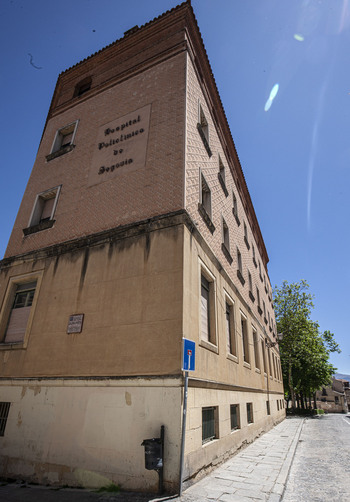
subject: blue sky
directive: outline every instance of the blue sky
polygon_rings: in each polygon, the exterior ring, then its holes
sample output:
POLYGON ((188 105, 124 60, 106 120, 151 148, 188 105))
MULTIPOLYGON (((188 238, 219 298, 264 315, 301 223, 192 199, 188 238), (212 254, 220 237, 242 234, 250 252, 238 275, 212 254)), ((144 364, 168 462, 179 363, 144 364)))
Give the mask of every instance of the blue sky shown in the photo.
MULTIPOLYGON (((350 339, 348 335, 349 283, 349 227, 350 199, 348 193, 350 178, 350 74, 348 56, 350 44, 350 0, 196 0, 192 3, 203 38, 270 258, 269 271, 272 285, 280 285, 282 281, 295 282, 306 279, 315 298, 314 320, 318 320, 322 330, 331 330, 342 349, 341 355, 333 355, 331 360, 340 372, 350 374, 350 339), (267 101, 273 88, 278 92, 266 108, 267 101)), ((0 179, 0 257, 4 254, 11 231, 34 161, 58 74, 74 64, 119 38, 131 27, 143 24, 180 3, 174 0, 62 0, 58 3, 50 0, 0 0, 0 28, 1 60, 0 89, 2 98, 0 106, 2 121, 0 179)))

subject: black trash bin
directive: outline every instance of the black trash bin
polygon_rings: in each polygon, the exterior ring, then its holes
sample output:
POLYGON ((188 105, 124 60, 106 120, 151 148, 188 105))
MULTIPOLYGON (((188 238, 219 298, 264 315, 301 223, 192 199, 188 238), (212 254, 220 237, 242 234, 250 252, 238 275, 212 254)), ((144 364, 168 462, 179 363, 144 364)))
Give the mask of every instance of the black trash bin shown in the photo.
POLYGON ((145 439, 141 444, 145 449, 145 468, 148 470, 157 470, 163 468, 163 460, 162 443, 161 438, 152 438, 150 439, 145 439))

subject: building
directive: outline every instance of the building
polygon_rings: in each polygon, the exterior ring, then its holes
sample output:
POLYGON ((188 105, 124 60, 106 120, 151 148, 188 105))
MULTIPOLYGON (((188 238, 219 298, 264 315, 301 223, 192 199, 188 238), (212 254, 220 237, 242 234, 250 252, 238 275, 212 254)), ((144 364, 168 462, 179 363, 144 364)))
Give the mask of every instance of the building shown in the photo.
POLYGON ((165 426, 164 481, 167 491, 178 491, 184 380, 182 368, 182 338, 196 342, 196 370, 190 375, 184 458, 184 480, 193 480, 285 417, 282 379, 268 269, 268 256, 203 43, 190 2, 186 2, 145 25, 130 29, 125 36, 59 75, 37 156, 0 269, 0 474, 43 483, 96 487, 116 482, 126 489, 155 490, 158 480, 156 472, 145 470, 143 439, 158 437, 161 425, 165 426))
POLYGON ((316 392, 316 404, 318 409, 323 409, 327 413, 346 413, 348 410, 348 403, 347 399, 349 388, 349 382, 341 379, 337 379, 333 377, 332 380, 332 384, 327 387, 324 387, 316 392))

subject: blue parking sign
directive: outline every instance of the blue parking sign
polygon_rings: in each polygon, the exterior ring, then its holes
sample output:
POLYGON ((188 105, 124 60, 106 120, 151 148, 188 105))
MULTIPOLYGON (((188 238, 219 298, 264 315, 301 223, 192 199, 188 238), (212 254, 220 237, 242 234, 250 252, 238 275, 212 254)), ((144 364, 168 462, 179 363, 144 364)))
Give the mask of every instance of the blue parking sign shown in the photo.
POLYGON ((187 371, 194 371, 195 369, 195 342, 192 342, 194 341, 183 338, 183 365, 182 370, 187 371))

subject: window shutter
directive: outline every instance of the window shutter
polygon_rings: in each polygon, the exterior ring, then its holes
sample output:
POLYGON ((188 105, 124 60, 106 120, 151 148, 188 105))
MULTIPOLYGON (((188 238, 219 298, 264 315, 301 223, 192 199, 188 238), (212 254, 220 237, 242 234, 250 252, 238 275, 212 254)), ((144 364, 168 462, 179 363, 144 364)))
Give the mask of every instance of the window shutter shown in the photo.
POLYGON ((55 200, 54 196, 53 198, 48 199, 44 200, 44 204, 41 216, 41 221, 51 219, 51 216, 55 200))
POLYGON ((202 339, 208 341, 210 337, 209 322, 209 284, 207 280, 202 276, 201 295, 201 331, 202 339))
POLYGON ((227 341, 227 347, 228 353, 231 353, 232 355, 231 337, 231 333, 230 316, 230 307, 227 303, 226 305, 226 323, 227 341))
POLYGON ((12 310, 10 317, 4 342, 7 343, 14 343, 23 341, 29 316, 31 308, 30 306, 12 310))

